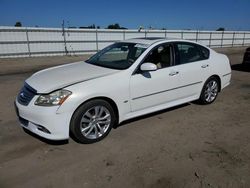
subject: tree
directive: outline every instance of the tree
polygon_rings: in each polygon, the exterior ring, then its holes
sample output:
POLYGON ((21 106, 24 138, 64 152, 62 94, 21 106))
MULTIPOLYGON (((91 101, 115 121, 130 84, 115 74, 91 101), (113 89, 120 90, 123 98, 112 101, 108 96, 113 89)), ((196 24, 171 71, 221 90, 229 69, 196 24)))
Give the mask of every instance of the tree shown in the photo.
POLYGON ((221 27, 216 30, 217 31, 225 31, 225 28, 221 27))
POLYGON ((112 24, 108 25, 107 29, 126 29, 128 28, 122 27, 117 23, 114 24, 112 24))
POLYGON ((15 27, 22 27, 22 23, 19 21, 17 21, 15 25, 15 27))
POLYGON ((120 29, 120 25, 117 23, 113 24, 108 25, 107 29, 120 29))
POLYGON ((96 27, 94 23, 93 25, 89 26, 89 28, 95 29, 96 27))

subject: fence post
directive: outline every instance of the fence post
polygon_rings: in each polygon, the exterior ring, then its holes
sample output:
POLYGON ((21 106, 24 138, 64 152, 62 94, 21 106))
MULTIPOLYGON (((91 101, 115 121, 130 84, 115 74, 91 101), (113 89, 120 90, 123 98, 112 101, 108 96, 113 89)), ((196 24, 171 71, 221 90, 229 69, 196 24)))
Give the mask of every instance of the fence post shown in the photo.
POLYGON ((233 34, 232 42, 232 46, 233 48, 234 44, 235 32, 233 34))
POLYGON ((211 47, 212 34, 212 32, 210 32, 209 41, 209 47, 211 47))
POLYGON ((98 29, 96 29, 96 51, 98 52, 99 51, 98 42, 98 29))
POLYGON ((198 40, 198 29, 196 32, 196 43, 198 40))
POLYGON ((222 48, 223 46, 223 41, 224 35, 224 31, 222 31, 221 46, 222 48))
POLYGON ((28 30, 26 26, 26 34, 27 44, 29 57, 31 57, 30 44, 28 32, 28 30))
POLYGON ((145 39, 147 36, 147 32, 145 28, 145 39))
POLYGON ((165 38, 167 38, 167 30, 165 30, 165 38))
POLYGON ((246 33, 244 31, 243 39, 242 46, 244 46, 245 40, 245 35, 246 33))
POLYGON ((181 32, 181 39, 183 39, 183 29, 181 32))
POLYGON ((125 34, 126 30, 123 30, 123 40, 125 40, 125 34))

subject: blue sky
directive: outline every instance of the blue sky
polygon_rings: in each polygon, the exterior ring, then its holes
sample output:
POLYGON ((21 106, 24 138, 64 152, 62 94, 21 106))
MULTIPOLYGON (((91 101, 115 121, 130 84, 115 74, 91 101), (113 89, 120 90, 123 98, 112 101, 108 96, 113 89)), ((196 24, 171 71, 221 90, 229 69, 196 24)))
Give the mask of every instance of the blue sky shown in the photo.
POLYGON ((0 0, 0 26, 13 26, 16 21, 21 21, 24 26, 55 27, 60 27, 64 19, 66 26, 85 26, 93 24, 101 26, 103 28, 112 23, 118 23, 122 26, 135 29, 142 25, 146 28, 150 26, 156 28, 179 29, 188 29, 213 30, 219 27, 224 27, 228 30, 250 30, 250 0, 175 0, 171 1, 163 0, 104 0, 92 0, 90 1, 80 0, 0 0))

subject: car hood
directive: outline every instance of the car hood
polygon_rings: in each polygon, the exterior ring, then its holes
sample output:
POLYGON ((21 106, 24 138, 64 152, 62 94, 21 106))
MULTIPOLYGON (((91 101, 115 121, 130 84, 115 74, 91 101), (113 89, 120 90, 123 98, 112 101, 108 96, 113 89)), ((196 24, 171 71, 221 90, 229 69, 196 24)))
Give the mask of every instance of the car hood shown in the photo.
POLYGON ((58 66, 46 69, 45 69, 34 74, 26 80, 26 83, 35 89, 39 93, 47 93, 76 83, 85 81, 101 77, 112 74, 119 71, 120 70, 116 70, 102 67, 89 64, 85 62, 75 62, 77 63, 73 63, 65 65, 58 66))

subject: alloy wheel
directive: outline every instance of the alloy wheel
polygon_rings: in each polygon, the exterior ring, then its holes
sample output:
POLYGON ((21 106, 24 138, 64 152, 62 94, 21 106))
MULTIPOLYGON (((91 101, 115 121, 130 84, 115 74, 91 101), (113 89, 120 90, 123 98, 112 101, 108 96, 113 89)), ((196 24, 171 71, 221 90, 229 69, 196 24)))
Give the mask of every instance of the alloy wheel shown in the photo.
POLYGON ((210 103, 215 100, 216 97, 218 93, 218 83, 214 80, 212 80, 208 82, 205 89, 205 101, 209 103, 210 103))
POLYGON ((111 123, 111 115, 109 111, 106 107, 102 106, 98 105, 100 106, 95 106, 87 110, 83 115, 80 122, 80 129, 83 136, 89 139, 96 139, 100 137, 106 133, 111 123))

